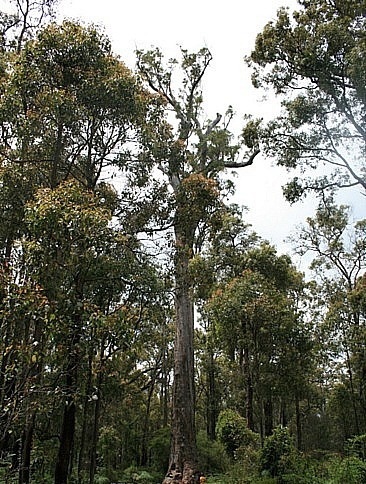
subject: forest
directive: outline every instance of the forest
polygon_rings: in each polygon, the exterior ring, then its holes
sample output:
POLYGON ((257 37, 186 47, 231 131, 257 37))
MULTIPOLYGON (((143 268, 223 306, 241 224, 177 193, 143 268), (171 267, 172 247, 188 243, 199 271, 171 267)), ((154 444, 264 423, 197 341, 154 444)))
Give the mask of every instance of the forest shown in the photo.
POLYGON ((206 116, 202 83, 214 57, 206 46, 194 53, 178 47, 176 58, 167 58, 159 48, 136 51, 136 69, 132 71, 114 51, 108 35, 96 26, 70 20, 56 21, 57 0, 10 0, 15 12, 0 12, 0 482, 6 484, 285 484, 363 484, 366 480, 366 219, 356 218, 351 205, 339 203, 339 193, 356 191, 366 196, 366 0, 299 0, 296 12, 282 7, 257 36, 251 52, 244 60, 255 88, 271 91, 281 102, 281 112, 268 122, 248 113, 239 134, 231 132, 235 106, 211 117, 206 116), (267 157, 294 176, 282 189, 289 204, 315 195, 318 207, 291 236, 292 254, 282 253, 246 222, 246 209, 233 203, 235 172, 255 167, 259 157, 267 157), (294 262, 294 256, 304 256, 310 267, 303 273, 294 262))

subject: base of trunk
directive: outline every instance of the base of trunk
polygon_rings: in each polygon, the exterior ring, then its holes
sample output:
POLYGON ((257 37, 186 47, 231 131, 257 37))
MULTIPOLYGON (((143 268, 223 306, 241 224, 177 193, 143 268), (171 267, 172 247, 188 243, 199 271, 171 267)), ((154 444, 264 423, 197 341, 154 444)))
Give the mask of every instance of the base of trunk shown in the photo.
POLYGON ((189 463, 185 463, 183 467, 183 472, 179 469, 170 469, 164 479, 163 484, 200 484, 200 477, 203 475, 198 471, 196 466, 189 463))

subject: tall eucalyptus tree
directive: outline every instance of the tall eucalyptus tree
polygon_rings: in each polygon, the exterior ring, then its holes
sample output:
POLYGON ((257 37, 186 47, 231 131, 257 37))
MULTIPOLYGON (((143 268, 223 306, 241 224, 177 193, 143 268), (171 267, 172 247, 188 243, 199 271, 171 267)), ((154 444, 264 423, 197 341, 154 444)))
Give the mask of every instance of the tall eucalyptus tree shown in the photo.
POLYGON ((169 467, 164 483, 178 482, 189 483, 197 482, 199 473, 196 460, 195 421, 194 356, 193 352, 194 316, 192 293, 193 282, 189 269, 194 252, 200 246, 200 240, 208 226, 218 222, 218 215, 224 185, 219 175, 227 168, 238 168, 250 165, 259 151, 246 155, 244 161, 237 160, 240 154, 240 143, 233 143, 233 137, 227 127, 233 113, 230 108, 224 117, 218 114, 211 120, 204 119, 201 83, 212 59, 211 53, 205 47, 196 53, 191 53, 181 48, 181 60, 172 59, 165 65, 162 53, 157 49, 146 52, 138 52, 138 71, 156 96, 162 115, 158 124, 150 127, 147 133, 145 159, 158 168, 163 176, 167 196, 171 201, 171 222, 174 240, 174 286, 176 321, 172 422, 172 437, 169 467), (167 113, 173 113, 176 119, 172 127, 168 122, 167 113))

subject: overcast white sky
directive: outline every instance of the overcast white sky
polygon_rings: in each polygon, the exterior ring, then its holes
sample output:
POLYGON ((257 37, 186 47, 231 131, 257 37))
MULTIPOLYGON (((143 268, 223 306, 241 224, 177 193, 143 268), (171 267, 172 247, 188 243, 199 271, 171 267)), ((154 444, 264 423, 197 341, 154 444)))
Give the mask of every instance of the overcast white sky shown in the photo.
MULTIPOLYGON (((66 17, 102 26, 112 42, 113 49, 129 67, 134 68, 136 47, 146 49, 156 45, 170 57, 179 54, 178 45, 193 51, 205 46, 210 49, 213 59, 204 84, 204 97, 207 116, 212 119, 216 112, 224 113, 228 105, 232 105, 237 115, 236 127, 239 133, 244 113, 250 113, 256 116, 270 116, 274 111, 276 103, 272 98, 263 99, 263 93, 251 87, 250 72, 242 58, 253 50, 256 36, 268 21, 275 19, 277 10, 280 6, 288 6, 292 11, 297 5, 297 0, 184 0, 180 2, 170 0, 59 0, 59 19, 66 17)), ((291 207, 283 199, 281 187, 290 176, 284 170, 274 166, 272 162, 259 155, 252 166, 242 169, 236 179, 237 191, 235 201, 250 208, 246 219, 260 235, 275 244, 281 252, 291 250, 283 241, 299 223, 312 214, 315 204, 309 200, 291 207)))

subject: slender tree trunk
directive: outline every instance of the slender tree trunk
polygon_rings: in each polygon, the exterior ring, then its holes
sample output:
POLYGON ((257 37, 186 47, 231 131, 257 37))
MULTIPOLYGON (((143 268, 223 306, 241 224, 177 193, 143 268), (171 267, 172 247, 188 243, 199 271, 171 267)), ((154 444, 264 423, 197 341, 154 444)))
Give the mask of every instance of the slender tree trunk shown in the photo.
POLYGON ((59 171, 61 163, 62 146, 63 130, 64 128, 62 123, 59 123, 57 131, 57 135, 55 148, 54 157, 52 161, 50 176, 50 187, 54 189, 59 182, 59 171))
MULTIPOLYGON (((12 440, 11 435, 12 435, 11 431, 12 421, 19 409, 19 400, 16 396, 17 392, 17 385, 19 386, 21 382, 21 376, 22 372, 15 376, 11 368, 15 363, 13 350, 8 350, 13 344, 14 348, 19 342, 19 337, 17 334, 17 329, 10 325, 7 326, 3 342, 3 346, 8 349, 3 352, 0 368, 0 408, 4 408, 6 403, 10 401, 13 406, 15 411, 9 412, 2 412, 0 416, 0 455, 8 446, 12 440)), ((13 452, 14 456, 17 452, 13 452)))
POLYGON ((191 298, 188 271, 189 256, 191 248, 190 244, 186 244, 186 239, 176 232, 176 240, 177 250, 175 266, 176 274, 175 304, 176 316, 176 327, 174 357, 174 373, 172 415, 172 438, 168 472, 164 480, 164 484, 176 483, 189 484, 199 482, 199 475, 197 471, 195 427, 195 401, 194 378, 194 353, 193 344, 194 328, 193 303, 191 298))
POLYGON ((84 458, 86 443, 86 437, 88 421, 89 397, 91 391, 92 377, 92 368, 93 356, 91 351, 89 355, 88 366, 88 372, 87 383, 85 392, 85 396, 83 408, 82 429, 81 431, 79 453, 78 458, 78 468, 77 472, 78 476, 78 484, 82 484, 83 479, 82 475, 84 463, 84 458))
POLYGON ((147 401, 146 406, 146 410, 143 427, 142 441, 141 450, 140 464, 143 468, 148 465, 148 446, 147 444, 149 431, 150 421, 151 401, 155 386, 155 381, 156 375, 154 375, 148 393, 147 401))
POLYGON ((94 411, 94 415, 93 430, 91 446, 90 455, 90 465, 89 480, 89 484, 93 484, 97 465, 97 447, 99 435, 99 425, 101 409, 101 391, 103 380, 103 374, 102 370, 104 357, 104 344, 103 342, 100 358, 100 364, 96 386, 96 391, 95 395, 96 397, 94 411))
POLYGON ((73 442, 75 430, 76 407, 75 402, 72 400, 65 403, 60 439, 60 443, 55 470, 55 484, 67 484, 68 474, 70 465, 73 442))
POLYGON ((273 430, 273 403, 271 397, 268 397, 264 402, 264 428, 265 436, 268 436, 272 434, 273 430))
MULTIPOLYGON (((4 338, 3 343, 5 350, 2 355, 0 369, 0 408, 4 408, 4 403, 6 399, 7 395, 7 369, 10 357, 10 352, 5 349, 9 346, 10 334, 10 329, 7 328, 4 338)), ((6 415, 0 415, 0 452, 2 452, 6 438, 6 431, 5 431, 7 420, 6 415)))
POLYGON ((281 399, 280 410, 280 422, 283 427, 286 427, 288 423, 287 420, 287 411, 286 404, 284 400, 285 399, 281 399))
POLYGON ((30 484, 30 473, 31 453, 33 437, 36 417, 36 412, 33 412, 31 416, 27 419, 27 423, 25 429, 23 430, 21 451, 19 473, 19 484, 30 484))
POLYGON ((366 432, 366 356, 365 351, 362 351, 359 357, 361 360, 360 380, 359 389, 360 404, 362 411, 362 428, 360 429, 363 434, 366 432))
POLYGON ((87 400, 88 397, 85 397, 83 408, 83 417, 81 434, 80 439, 80 444, 77 465, 77 480, 78 484, 82 484, 83 480, 84 459, 86 439, 86 435, 88 420, 88 411, 89 403, 87 400))
MULTIPOLYGON (((153 372, 151 378, 147 399, 145 417, 143 426, 143 430, 141 450, 141 457, 140 462, 141 466, 148 466, 148 441, 150 422, 151 404, 152 398, 155 388, 157 376, 160 369, 160 356, 157 361, 153 372)), ((163 359, 165 355, 161 354, 161 359, 163 359)))
POLYGON ((55 469, 55 484, 67 484, 69 470, 72 456, 72 452, 75 432, 76 412, 75 397, 78 369, 78 361, 76 350, 74 349, 70 356, 67 369, 65 389, 68 395, 65 403, 64 408, 60 438, 60 442, 55 469))
POLYGON ((297 441, 297 448, 300 452, 302 449, 302 426, 301 419, 300 404, 300 400, 298 394, 296 393, 295 401, 296 415, 296 421, 297 441))
POLYGON ((13 234, 8 234, 8 236, 6 240, 5 248, 5 252, 3 262, 3 268, 6 274, 9 273, 10 269, 10 264, 12 253, 14 238, 13 234))
POLYGON ((207 407, 207 435, 211 440, 215 440, 216 436, 216 426, 218 415, 218 404, 217 399, 215 369, 215 364, 213 352, 209 349, 209 361, 207 373, 208 384, 207 407))
POLYGON ((162 372, 161 381, 160 399, 161 401, 161 427, 167 427, 168 423, 168 414, 169 392, 169 382, 168 373, 169 371, 167 361, 167 353, 165 349, 163 353, 162 367, 161 372, 162 372))
MULTIPOLYGON (((25 415, 24 426, 19 443, 18 480, 19 484, 27 484, 31 482, 31 475, 30 471, 31 463, 31 455, 36 417, 37 412, 32 404, 34 394, 38 392, 33 388, 41 388, 43 365, 40 360, 36 361, 29 366, 26 364, 21 373, 21 380, 24 384, 21 391, 22 397, 20 400, 22 400, 25 415)), ((24 345, 30 345, 31 341, 31 333, 33 340, 38 342, 42 346, 42 341, 43 337, 42 330, 42 325, 37 320, 33 329, 28 318, 21 323, 23 334, 20 338, 24 345)))
POLYGON ((244 370, 246 381, 246 415, 247 425, 249 429, 254 431, 254 406, 253 402, 254 398, 254 392, 252 376, 250 361, 249 349, 245 347, 244 352, 244 370))
MULTIPOLYGON (((358 412, 356 398, 356 394, 354 386, 354 380, 350 354, 348 348, 346 350, 346 356, 347 368, 351 392, 351 396, 354 418, 354 431, 357 435, 360 434, 360 430, 358 412)), ((351 433, 353 433, 352 431, 351 429, 351 433)))

